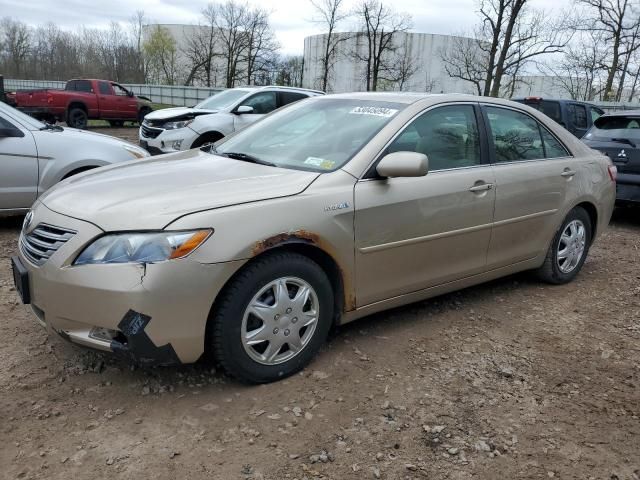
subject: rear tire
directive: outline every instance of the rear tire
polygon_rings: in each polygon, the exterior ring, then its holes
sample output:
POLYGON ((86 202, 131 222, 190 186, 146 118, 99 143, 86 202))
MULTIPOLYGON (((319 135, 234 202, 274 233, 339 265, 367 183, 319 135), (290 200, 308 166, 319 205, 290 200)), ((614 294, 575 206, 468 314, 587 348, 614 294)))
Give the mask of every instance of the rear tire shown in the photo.
POLYGON ((70 109, 67 113, 66 123, 70 128, 86 129, 88 124, 88 117, 87 113, 83 109, 78 107, 75 107, 70 109))
POLYGON ((535 272, 538 278, 548 283, 555 284, 564 284, 573 280, 582 268, 588 254, 592 236, 592 229, 591 220, 587 212, 581 207, 576 207, 568 213, 555 235, 547 253, 544 264, 535 272))
POLYGON ((290 376, 305 367, 317 353, 326 339, 332 323, 334 302, 332 286, 326 274, 319 265, 307 257, 291 252, 265 254, 250 263, 225 287, 210 316, 208 327, 207 343, 215 359, 229 374, 247 383, 266 383, 290 376))

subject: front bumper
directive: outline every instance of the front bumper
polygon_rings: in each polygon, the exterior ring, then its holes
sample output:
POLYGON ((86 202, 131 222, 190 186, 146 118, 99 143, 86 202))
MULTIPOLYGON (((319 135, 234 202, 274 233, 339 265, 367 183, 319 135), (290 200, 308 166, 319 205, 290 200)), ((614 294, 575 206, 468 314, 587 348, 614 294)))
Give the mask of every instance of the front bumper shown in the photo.
POLYGON ((73 261, 86 245, 103 232, 94 225, 53 212, 41 204, 34 208, 33 226, 44 223, 72 229, 79 232, 64 244, 40 267, 30 262, 20 249, 19 260, 27 268, 32 310, 42 325, 71 341, 88 347, 116 353, 142 364, 192 363, 204 353, 206 325, 211 306, 218 292, 243 261, 214 264, 202 264, 189 258, 148 264, 123 264, 71 266, 73 261), (100 332, 112 332, 107 337, 100 332))
POLYGON ((142 127, 139 128, 139 144, 153 155, 168 153, 190 149, 192 145, 200 135, 189 127, 172 130, 162 130, 157 137, 153 138, 144 135, 142 127), (179 148, 176 147, 179 142, 179 148))

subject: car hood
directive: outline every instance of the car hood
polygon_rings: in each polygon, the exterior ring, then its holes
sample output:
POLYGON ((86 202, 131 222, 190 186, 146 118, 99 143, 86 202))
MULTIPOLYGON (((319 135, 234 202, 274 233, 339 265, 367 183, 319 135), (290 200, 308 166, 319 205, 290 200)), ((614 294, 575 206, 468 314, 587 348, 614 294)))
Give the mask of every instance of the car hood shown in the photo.
POLYGON ((74 176, 48 191, 40 200, 45 206, 58 213, 90 222, 107 231, 162 229, 176 219, 187 214, 239 204, 294 195, 303 191, 318 177, 318 173, 279 168, 245 162, 209 154, 198 149, 105 167, 74 176))
POLYGON ((156 110, 146 115, 145 119, 150 121, 161 120, 166 120, 176 118, 188 118, 197 116, 210 114, 219 112, 216 110, 199 109, 186 107, 174 107, 176 108, 171 108, 156 110))
POLYGON ((111 136, 72 128, 64 127, 63 131, 51 130, 33 130, 32 133, 38 146, 38 156, 46 158, 49 157, 53 158, 60 157, 62 152, 68 153, 69 145, 81 146, 87 151, 93 151, 96 155, 89 155, 88 158, 99 158, 110 159, 114 161, 128 160, 133 157, 122 147, 126 147, 130 150, 138 152, 140 156, 149 156, 149 153, 138 146, 111 136), (117 152, 117 155, 107 152, 113 152, 117 152))

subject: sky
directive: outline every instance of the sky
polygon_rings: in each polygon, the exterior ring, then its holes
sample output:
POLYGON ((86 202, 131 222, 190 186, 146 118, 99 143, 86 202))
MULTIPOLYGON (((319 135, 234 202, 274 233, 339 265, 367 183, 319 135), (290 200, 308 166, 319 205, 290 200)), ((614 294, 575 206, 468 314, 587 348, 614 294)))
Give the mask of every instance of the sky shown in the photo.
MULTIPOLYGON (((0 16, 9 15, 30 25, 37 25, 51 21, 64 29, 73 29, 81 24, 90 27, 103 27, 114 21, 125 23, 138 10, 142 10, 151 23, 197 24, 202 10, 209 0, 61 0, 0 0, 0 16)), ((383 0, 398 11, 410 13, 413 24, 412 31, 441 34, 463 34, 472 30, 477 21, 477 0, 383 0)), ((262 7, 271 12, 271 22, 281 46, 282 54, 302 55, 304 37, 322 32, 320 25, 314 22, 315 14, 309 0, 248 0, 249 4, 262 7)), ((550 12, 554 9, 568 8, 572 0, 532 0, 532 5, 550 12)), ((346 20, 339 28, 345 32, 354 27, 353 20, 346 20)), ((356 0, 345 0, 346 8, 350 9, 356 4, 356 0)))

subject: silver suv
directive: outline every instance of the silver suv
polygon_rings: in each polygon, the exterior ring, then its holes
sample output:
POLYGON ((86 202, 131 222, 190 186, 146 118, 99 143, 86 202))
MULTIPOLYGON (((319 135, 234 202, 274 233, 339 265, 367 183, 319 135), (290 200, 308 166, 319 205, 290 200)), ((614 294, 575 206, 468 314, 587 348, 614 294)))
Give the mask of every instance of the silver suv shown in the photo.
POLYGON ((230 134, 254 122, 273 110, 296 101, 323 94, 319 91, 288 87, 268 86, 264 87, 248 87, 228 89, 207 99, 193 107, 180 107, 158 110, 146 115, 139 131, 140 145, 153 154, 160 154, 200 147, 209 143, 213 143, 230 134))

